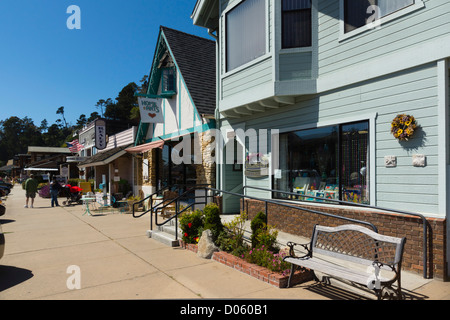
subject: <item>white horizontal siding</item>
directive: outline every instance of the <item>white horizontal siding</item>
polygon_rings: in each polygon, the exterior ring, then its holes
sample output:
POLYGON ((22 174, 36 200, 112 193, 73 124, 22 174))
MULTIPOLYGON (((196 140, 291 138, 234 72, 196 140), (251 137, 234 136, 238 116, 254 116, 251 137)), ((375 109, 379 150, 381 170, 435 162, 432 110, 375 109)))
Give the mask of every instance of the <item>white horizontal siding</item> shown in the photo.
POLYGON ((108 138, 108 142, 106 148, 102 151, 104 151, 118 147, 121 147, 130 145, 134 143, 135 136, 136 132, 136 127, 133 127, 129 129, 116 134, 111 136, 108 138))

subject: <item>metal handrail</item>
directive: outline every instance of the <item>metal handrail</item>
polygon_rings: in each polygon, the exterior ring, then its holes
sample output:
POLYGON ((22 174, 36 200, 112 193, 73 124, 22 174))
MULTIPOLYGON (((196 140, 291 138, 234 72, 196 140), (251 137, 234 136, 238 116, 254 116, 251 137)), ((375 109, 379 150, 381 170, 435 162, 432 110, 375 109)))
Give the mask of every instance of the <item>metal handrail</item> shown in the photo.
MULTIPOLYGON (((171 190, 170 189, 189 186, 191 185, 183 184, 175 184, 173 185, 169 185, 162 188, 151 194, 143 199, 133 203, 132 208, 133 218, 138 218, 157 208, 160 204, 159 204, 154 207, 153 206, 153 201, 150 202, 150 208, 139 215, 136 215, 135 205, 141 204, 149 199, 153 200, 153 196, 160 194, 161 194, 167 189, 171 190)), ((197 186, 208 186, 211 184, 201 184, 197 186)))
MULTIPOLYGON (((162 207, 165 207, 181 198, 186 194, 192 192, 193 190, 204 189, 205 191, 205 203, 207 203, 207 198, 215 196, 213 195, 208 196, 206 191, 208 190, 214 193, 223 193, 238 197, 240 197, 242 201, 242 205, 244 208, 244 202, 245 198, 262 201, 267 205, 265 209, 267 217, 268 205, 269 203, 279 205, 290 208, 309 212, 334 218, 344 220, 355 223, 363 224, 368 226, 372 228, 375 232, 379 232, 376 226, 369 222, 340 216, 322 212, 314 210, 307 208, 301 208, 297 206, 290 205, 286 203, 274 200, 264 199, 260 198, 223 190, 207 187, 193 186, 188 190, 178 197, 173 199, 162 207)), ((150 226, 152 229, 152 222, 153 210, 146 210, 150 213, 150 226)), ((178 216, 178 208, 177 208, 174 216, 178 216)), ((133 205, 133 217, 134 215, 134 203, 133 205)), ((171 217, 169 220, 173 219, 175 217, 171 217)), ((202 204, 201 202, 196 204, 202 204)), ((142 213, 139 217, 143 215, 142 213)), ((155 208, 152 206, 153 209, 155 208)))
MULTIPOLYGON (((144 215, 152 210, 153 205, 151 205, 151 209, 148 210, 137 216, 136 217, 135 210, 135 205, 141 204, 149 199, 152 199, 153 196, 158 194, 169 188, 169 186, 166 186, 159 190, 146 197, 143 199, 133 203, 132 208, 132 213, 134 218, 138 218, 144 215)), ((153 201, 150 203, 153 204, 153 201)))
MULTIPOLYGON (((162 223, 160 224, 157 223, 157 217, 156 210, 154 211, 155 213, 155 224, 158 226, 162 226, 169 222, 170 221, 175 218, 176 227, 177 227, 178 221, 178 217, 181 213, 185 211, 185 208, 181 211, 179 211, 179 205, 178 201, 183 198, 185 197, 185 195, 193 191, 195 189, 193 188, 192 188, 188 190, 184 192, 184 193, 173 199, 167 199, 168 202, 158 209, 163 209, 167 207, 171 204, 175 202, 176 206, 175 212, 174 216, 171 217, 162 223)), ((150 230, 153 230, 153 223, 152 219, 153 215, 153 210, 150 214, 150 230)), ((162 201, 161 203, 157 205, 157 206, 163 203, 162 201)), ((187 207, 194 205, 192 204, 187 207)))
MULTIPOLYGON (((157 226, 161 226, 174 219, 177 228, 178 220, 178 216, 188 208, 184 208, 181 212, 178 209, 178 201, 187 194, 195 190, 201 189, 205 189, 205 205, 207 202, 207 198, 213 197, 213 195, 219 193, 227 194, 241 198, 242 202, 242 208, 244 211, 245 198, 261 201, 265 203, 266 218, 268 215, 268 204, 273 204, 294 209, 299 210, 356 223, 362 224, 371 227, 374 231, 378 233, 378 228, 373 224, 369 222, 350 218, 336 215, 294 205, 289 204, 281 200, 272 200, 251 196, 245 194, 245 189, 250 188, 258 190, 273 192, 284 193, 299 196, 303 196, 296 193, 279 190, 256 187, 248 186, 244 186, 242 194, 214 188, 199 186, 192 186, 192 187, 179 196, 173 199, 168 199, 170 201, 162 206, 163 209, 173 202, 177 203, 174 216, 171 217, 162 224, 157 224, 157 214, 155 218, 155 222, 157 226), (207 190, 211 191, 215 194, 209 196, 207 190)), ((428 252, 427 248, 428 222, 423 215, 416 213, 384 208, 334 199, 325 199, 328 201, 333 202, 337 202, 354 206, 364 207, 378 210, 394 212, 394 213, 405 214, 419 217, 422 219, 424 227, 424 232, 423 247, 424 245, 423 259, 424 269, 423 276, 426 280, 428 277, 427 258, 428 252)), ((143 201, 142 200, 133 204, 133 217, 137 218, 143 216, 145 213, 150 212, 150 227, 152 230, 153 220, 153 212, 156 207, 153 207, 153 202, 151 205, 151 209, 138 216, 135 216, 134 209, 134 205, 143 201)), ((165 187, 145 199, 147 199, 153 195, 160 193, 160 191, 170 187, 165 187)), ((196 204, 204 204, 195 202, 187 207, 191 207, 196 204)), ((324 200, 324 198, 316 197, 312 197, 324 200)), ((194 199, 199 198, 194 195, 194 199)), ((157 206, 162 204, 163 202, 157 205, 157 206)))
MULTIPOLYGON (((424 264, 423 276, 425 279, 429 278, 428 275, 427 259, 428 253, 427 247, 428 229, 430 227, 428 221, 425 216, 421 214, 413 212, 391 209, 375 206, 370 205, 351 202, 335 199, 325 199, 322 197, 318 197, 307 195, 302 195, 297 193, 279 190, 271 189, 249 186, 243 186, 243 192, 245 195, 245 189, 252 189, 271 192, 282 193, 290 195, 300 196, 305 197, 325 200, 327 201, 320 204, 328 204, 325 202, 333 202, 341 204, 372 209, 391 212, 401 214, 414 216, 418 217, 422 219, 423 225, 423 266, 424 264)), ((307 200, 303 202, 308 202, 307 200)))
MULTIPOLYGON (((274 200, 265 199, 257 197, 241 194, 236 193, 212 188, 206 188, 219 193, 224 193, 240 197, 241 197, 243 201, 245 197, 246 198, 262 201, 269 205, 269 203, 300 210, 310 212, 335 218, 345 220, 356 223, 364 224, 372 228, 375 232, 379 232, 378 231, 376 226, 369 222, 340 216, 335 215, 314 210, 307 208, 300 208, 300 207, 287 204, 287 203, 274 200)), ((266 217, 267 215, 267 204, 266 206, 266 217)))

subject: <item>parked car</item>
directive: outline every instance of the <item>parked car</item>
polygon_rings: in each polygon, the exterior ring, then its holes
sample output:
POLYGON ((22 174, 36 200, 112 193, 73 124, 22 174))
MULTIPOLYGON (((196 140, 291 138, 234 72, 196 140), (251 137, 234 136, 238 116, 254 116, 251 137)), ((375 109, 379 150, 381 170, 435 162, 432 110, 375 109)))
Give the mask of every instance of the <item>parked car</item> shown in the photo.
POLYGON ((8 183, 2 180, 0 180, 0 186, 4 186, 10 189, 14 186, 10 183, 8 183))
POLYGON ((5 196, 9 194, 11 190, 12 186, 13 188, 12 184, 4 182, 5 181, 0 181, 0 196, 5 196))
POLYGON ((0 226, 0 260, 3 257, 5 248, 5 238, 2 230, 1 223, 0 226))
MULTIPOLYGON (((3 257, 5 248, 5 238, 2 230, 1 223, 0 226, 0 259, 3 257)), ((4 205, 0 204, 0 216, 4 215, 6 211, 6 207, 4 205)))
POLYGON ((10 193, 10 189, 4 186, 0 185, 0 196, 6 196, 10 193))

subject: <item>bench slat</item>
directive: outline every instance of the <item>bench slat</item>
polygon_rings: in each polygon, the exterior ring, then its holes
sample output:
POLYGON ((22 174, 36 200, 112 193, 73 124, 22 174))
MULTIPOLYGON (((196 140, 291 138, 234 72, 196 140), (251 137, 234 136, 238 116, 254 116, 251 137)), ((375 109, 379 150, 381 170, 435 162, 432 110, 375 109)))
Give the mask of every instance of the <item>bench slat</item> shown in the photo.
MULTIPOLYGON (((328 275, 346 279, 350 281, 364 285, 366 285, 372 275, 372 274, 361 270, 353 269, 349 269, 344 266, 337 265, 327 261, 319 259, 311 258, 286 258, 285 261, 316 271, 321 272, 328 275)), ((388 278, 383 277, 379 277, 380 282, 388 282, 392 280, 388 278)))
POLYGON ((341 258, 342 259, 367 264, 367 260, 377 260, 374 255, 381 255, 384 259, 388 258, 383 254, 389 253, 389 261, 381 260, 381 262, 392 264, 396 264, 401 261, 404 243, 405 239, 381 235, 362 226, 349 224, 336 227, 328 227, 317 225, 315 229, 311 243, 313 252, 319 251, 323 254, 341 258), (360 256, 350 253, 341 252, 337 249, 345 244, 350 250, 352 245, 359 250, 362 245, 368 245, 364 255, 371 254, 367 256, 360 256), (358 237, 346 239, 348 243, 342 241, 341 236, 354 234, 362 235, 358 237), (323 237, 327 240, 325 244, 319 239, 323 237), (341 241, 340 243, 336 241, 341 241))
POLYGON ((366 234, 374 239, 381 241, 393 243, 397 244, 401 244, 402 242, 402 238, 400 238, 389 236, 383 235, 375 232, 365 227, 357 225, 347 224, 349 225, 343 225, 335 227, 330 227, 318 225, 316 225, 316 231, 332 232, 349 231, 357 231, 366 234))

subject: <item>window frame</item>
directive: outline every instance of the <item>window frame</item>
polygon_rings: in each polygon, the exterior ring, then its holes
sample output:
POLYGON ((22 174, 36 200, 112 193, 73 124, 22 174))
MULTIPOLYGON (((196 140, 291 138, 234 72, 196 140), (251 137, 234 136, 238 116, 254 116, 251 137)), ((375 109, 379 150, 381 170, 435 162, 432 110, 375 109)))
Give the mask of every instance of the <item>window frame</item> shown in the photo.
POLYGON ((161 69, 161 93, 164 94, 173 94, 171 95, 177 94, 177 71, 175 67, 166 67, 161 69), (172 80, 172 84, 173 90, 167 90, 166 85, 167 84, 165 78, 166 75, 164 74, 167 72, 172 72, 173 77, 172 80))
POLYGON ((425 7, 425 3, 421 0, 415 0, 414 4, 408 6, 398 10, 385 16, 378 20, 377 24, 367 24, 349 32, 345 33, 345 5, 344 0, 339 0, 340 19, 339 23, 340 27, 339 37, 338 42, 344 41, 357 35, 362 34, 371 30, 376 30, 384 27, 382 25, 388 22, 399 18, 421 9, 425 7))
POLYGON ((309 0, 310 2, 310 7, 308 8, 300 9, 288 10, 284 10, 283 5, 283 1, 281 1, 281 49, 284 50, 289 49, 310 48, 313 46, 313 0, 309 0), (285 16, 285 12, 302 12, 306 11, 309 10, 310 16, 310 44, 307 46, 285 46, 284 43, 284 30, 285 16))
MULTIPOLYGON (((347 124, 362 122, 368 122, 368 131, 369 129, 368 138, 368 171, 369 180, 367 184, 369 191, 368 204, 373 205, 376 201, 376 143, 375 139, 376 133, 376 120, 379 114, 375 112, 364 115, 355 115, 342 118, 341 121, 322 121, 315 123, 306 124, 292 127, 288 127, 279 129, 279 135, 292 132, 312 129, 331 126, 337 126, 341 127, 347 124)), ((311 201, 282 199, 284 201, 306 202, 309 204, 323 205, 324 202, 311 201)), ((274 189, 275 184, 274 175, 270 179, 271 188, 274 189)), ((272 156, 271 163, 276 163, 276 159, 272 158, 278 153, 271 152, 272 156)), ((281 200, 274 197, 275 192, 271 192, 271 198, 274 199, 281 200)), ((333 205, 332 203, 328 203, 328 205, 333 205)), ((339 206, 342 204, 335 204, 339 206)))
POLYGON ((222 44, 223 52, 222 58, 223 60, 221 68, 221 78, 223 78, 239 72, 245 69, 266 59, 271 56, 270 47, 270 26, 269 11, 268 0, 263 0, 265 5, 265 54, 254 59, 235 68, 231 70, 227 70, 228 58, 228 52, 227 41, 228 37, 227 30, 227 15, 234 9, 241 4, 247 0, 241 0, 235 2, 229 7, 223 11, 221 18, 224 27, 223 30, 223 40, 221 40, 222 44))

